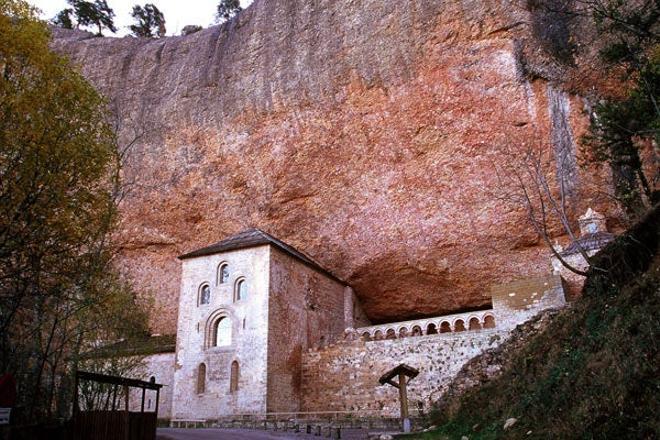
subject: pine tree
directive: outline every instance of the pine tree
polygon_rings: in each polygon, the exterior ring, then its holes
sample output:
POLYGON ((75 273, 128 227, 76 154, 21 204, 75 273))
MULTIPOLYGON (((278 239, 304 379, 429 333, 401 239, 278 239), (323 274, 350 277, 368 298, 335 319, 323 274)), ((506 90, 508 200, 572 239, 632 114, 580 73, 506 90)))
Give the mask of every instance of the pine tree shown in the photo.
POLYGON ((216 18, 219 22, 223 22, 228 20, 238 14, 243 9, 240 5, 240 0, 221 0, 217 7, 217 11, 216 18))
POLYGON ((117 30, 114 23, 114 13, 113 9, 109 7, 106 0, 95 0, 94 2, 82 0, 66 0, 71 7, 63 10, 53 19, 53 24, 70 29, 84 27, 96 27, 97 35, 102 36, 103 29, 107 29, 114 34, 117 30), (75 17, 75 26, 72 18, 75 17))
POLYGON ((140 37, 151 38, 156 37, 161 38, 166 34, 165 19, 163 14, 154 4, 147 4, 143 7, 138 5, 134 6, 131 16, 135 19, 137 23, 130 26, 130 30, 135 36, 140 37))

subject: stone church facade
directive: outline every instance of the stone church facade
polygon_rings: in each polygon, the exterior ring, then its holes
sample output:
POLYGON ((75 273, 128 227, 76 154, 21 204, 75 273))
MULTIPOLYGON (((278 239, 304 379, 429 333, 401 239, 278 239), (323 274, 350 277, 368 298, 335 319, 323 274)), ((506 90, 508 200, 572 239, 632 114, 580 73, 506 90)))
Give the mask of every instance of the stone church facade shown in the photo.
MULTIPOLYGON (((147 377, 166 385, 162 393, 159 417, 167 420, 206 422, 243 415, 284 414, 333 412, 367 416, 397 416, 397 391, 391 387, 380 387, 377 382, 380 375, 400 363, 406 363, 419 369, 420 373, 408 390, 414 411, 424 411, 468 360, 505 340, 511 330, 543 310, 565 305, 565 281, 555 263, 554 273, 490 287, 492 306, 488 309, 402 322, 372 325, 364 313, 352 288, 299 251, 258 229, 249 229, 210 246, 180 256, 182 269, 176 349, 145 356, 147 377)), ((590 253, 596 250, 592 234, 604 239, 602 219, 592 213, 596 227, 586 225, 592 220, 581 218, 583 229, 582 243, 590 243, 590 253)))

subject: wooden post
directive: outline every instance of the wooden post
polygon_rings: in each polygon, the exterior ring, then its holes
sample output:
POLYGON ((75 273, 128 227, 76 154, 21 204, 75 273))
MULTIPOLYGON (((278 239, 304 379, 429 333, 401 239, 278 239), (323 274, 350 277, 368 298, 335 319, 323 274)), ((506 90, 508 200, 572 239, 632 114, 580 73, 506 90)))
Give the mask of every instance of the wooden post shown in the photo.
POLYGON ((159 404, 159 394, 160 390, 159 387, 156 391, 156 395, 155 410, 156 418, 158 414, 159 404))
POLYGON ((146 388, 142 388, 142 397, 141 406, 141 410, 142 414, 144 412, 145 398, 146 388))
POLYGON ((129 402, 129 390, 130 390, 128 385, 124 385, 123 388, 125 395, 125 439, 128 440, 130 437, 130 425, 129 402))
POLYGON ((407 383, 419 374, 419 371, 405 364, 400 364, 400 365, 382 375, 378 382, 382 385, 390 385, 398 389, 399 393, 401 409, 402 428, 405 433, 409 433, 411 430, 411 423, 408 412, 407 383), (398 377, 398 383, 393 380, 396 377, 398 377))
POLYGON ((401 416, 403 427, 403 431, 406 433, 410 432, 411 428, 410 424, 410 420, 408 416, 408 409, 407 386, 407 377, 405 373, 401 372, 399 374, 399 392, 401 408, 401 416))
POLYGON ((79 409, 78 406, 79 380, 78 376, 78 372, 76 371, 75 377, 74 392, 73 406, 72 413, 72 418, 75 420, 77 413, 79 409))
POLYGON ((112 411, 115 411, 116 407, 116 401, 117 389, 117 385, 114 385, 113 388, 113 398, 112 407, 112 411))
POLYGON ((126 385, 124 385, 123 388, 125 395, 125 411, 128 412, 129 410, 129 387, 126 385))

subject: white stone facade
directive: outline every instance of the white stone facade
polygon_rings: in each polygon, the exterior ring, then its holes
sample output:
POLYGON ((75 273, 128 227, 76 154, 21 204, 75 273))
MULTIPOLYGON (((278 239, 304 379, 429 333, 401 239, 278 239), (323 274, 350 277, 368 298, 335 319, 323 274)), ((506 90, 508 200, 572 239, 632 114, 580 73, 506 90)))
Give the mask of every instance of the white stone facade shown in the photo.
POLYGON ((234 413, 258 413, 266 411, 269 268, 270 249, 268 245, 252 248, 185 260, 182 269, 177 338, 177 348, 173 388, 175 397, 172 414, 172 419, 208 419, 234 413), (217 319, 229 319, 231 326, 231 340, 227 346, 213 346, 214 327, 217 319), (238 390, 230 392, 230 375, 233 361, 239 364, 238 390), (227 282, 219 283, 217 279, 218 269, 222 263, 228 264, 230 276, 227 282), (235 290, 240 279, 247 283, 247 298, 235 300, 235 290), (209 304, 199 304, 200 288, 207 284, 211 291, 209 304), (204 390, 198 390, 198 381, 201 365, 205 366, 204 390))

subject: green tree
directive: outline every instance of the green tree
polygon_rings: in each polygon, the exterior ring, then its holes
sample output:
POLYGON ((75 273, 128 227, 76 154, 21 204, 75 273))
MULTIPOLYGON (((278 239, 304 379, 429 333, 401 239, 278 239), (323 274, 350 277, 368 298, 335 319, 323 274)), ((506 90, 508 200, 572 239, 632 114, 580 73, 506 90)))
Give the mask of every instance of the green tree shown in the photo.
POLYGON ((114 13, 113 9, 109 7, 106 0, 96 0, 92 1, 80 0, 66 0, 71 7, 63 10, 53 19, 53 23, 69 29, 74 28, 74 23, 71 16, 75 17, 75 28, 86 27, 95 27, 97 31, 97 35, 102 36, 103 29, 107 29, 114 34, 117 30, 114 24, 114 13))
POLYGON ((591 18, 595 24, 598 37, 604 43, 600 53, 601 60, 614 70, 622 72, 622 85, 626 93, 618 97, 604 97, 594 106, 590 134, 583 139, 592 163, 608 163, 613 170, 615 195, 631 220, 636 219, 652 205, 660 201, 658 191, 654 188, 660 176, 656 164, 650 179, 647 175, 648 169, 642 161, 641 149, 660 140, 660 0, 641 0, 624 2, 619 0, 579 0, 574 13, 591 18))
POLYGON ((70 8, 66 8, 58 13, 52 20, 52 23, 57 26, 67 29, 73 29, 74 27, 72 16, 74 11, 70 8))
POLYGON ((134 5, 131 15, 136 21, 136 24, 130 26, 130 29, 135 36, 150 38, 157 37, 161 38, 166 34, 165 19, 163 14, 154 4, 145 4, 144 7, 138 5, 134 5))
POLYGON ((110 237, 117 224, 117 196, 121 193, 120 162, 115 134, 109 122, 104 100, 64 59, 49 50, 49 34, 45 24, 36 18, 34 10, 23 0, 0 0, 0 372, 10 372, 18 379, 20 402, 32 419, 51 416, 54 409, 66 414, 65 406, 57 408, 55 402, 66 403, 67 399, 59 397, 81 352, 88 350, 90 341, 123 337, 144 331, 145 315, 130 288, 115 272, 110 237))
POLYGON ((217 7, 217 11, 216 18, 219 22, 223 22, 228 20, 238 14, 243 9, 240 5, 240 0, 221 0, 217 7))

